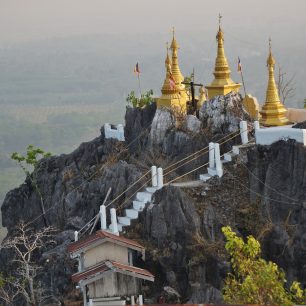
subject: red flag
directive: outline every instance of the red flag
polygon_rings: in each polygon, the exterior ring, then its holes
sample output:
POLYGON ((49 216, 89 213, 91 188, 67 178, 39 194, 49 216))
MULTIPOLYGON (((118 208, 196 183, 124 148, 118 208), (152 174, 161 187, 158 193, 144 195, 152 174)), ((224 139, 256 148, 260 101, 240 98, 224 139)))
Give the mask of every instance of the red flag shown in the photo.
POLYGON ((169 79, 170 87, 172 90, 176 88, 176 84, 172 74, 170 74, 169 79))
POLYGON ((134 68, 134 73, 139 75, 140 73, 139 65, 138 62, 137 62, 134 68))

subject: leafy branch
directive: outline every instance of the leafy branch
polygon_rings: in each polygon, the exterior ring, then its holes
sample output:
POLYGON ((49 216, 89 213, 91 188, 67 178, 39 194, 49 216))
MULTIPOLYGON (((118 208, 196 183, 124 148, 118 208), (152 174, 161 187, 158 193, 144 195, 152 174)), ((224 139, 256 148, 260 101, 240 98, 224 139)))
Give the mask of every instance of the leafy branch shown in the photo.
POLYGON ((17 163, 31 182, 31 183, 34 188, 40 199, 40 204, 43 215, 45 226, 47 226, 47 221, 45 215, 45 211, 44 202, 43 198, 42 193, 38 185, 36 170, 39 160, 42 158, 50 157, 51 153, 50 152, 46 152, 40 148, 36 148, 32 145, 28 145, 26 155, 23 155, 17 152, 13 152, 11 155, 11 159, 17 162, 17 163), (31 171, 33 171, 32 175, 31 171))
POLYGON ((142 94, 141 94, 140 98, 136 97, 135 92, 136 91, 131 91, 128 95, 126 99, 127 102, 135 108, 141 108, 145 107, 151 103, 153 102, 153 90, 151 89, 146 92, 142 94))
POLYGON ((242 304, 277 305, 290 306, 294 304, 301 304, 306 302, 306 290, 302 290, 300 284, 295 280, 288 291, 286 285, 285 273, 273 262, 267 261, 260 257, 261 253, 261 247, 259 242, 252 236, 248 236, 246 242, 228 227, 222 227, 222 231, 226 239, 226 243, 225 247, 230 256, 230 260, 233 272, 228 275, 225 280, 225 285, 223 289, 223 298, 227 303, 242 304))

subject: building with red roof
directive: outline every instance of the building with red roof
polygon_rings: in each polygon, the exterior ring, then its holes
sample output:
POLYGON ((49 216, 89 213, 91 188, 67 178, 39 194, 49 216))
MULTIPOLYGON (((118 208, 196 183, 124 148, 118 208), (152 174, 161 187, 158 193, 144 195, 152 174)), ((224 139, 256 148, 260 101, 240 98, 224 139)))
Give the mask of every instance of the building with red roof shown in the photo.
POLYGON ((133 259, 140 255, 145 260, 145 248, 137 242, 106 231, 99 230, 95 233, 85 238, 70 244, 68 248, 71 258, 78 259, 79 265, 78 272, 72 275, 72 279, 80 287, 83 292, 84 298, 84 305, 115 305, 125 305, 125 297, 136 296, 142 293, 142 284, 147 281, 154 282, 154 276, 149 271, 133 266, 133 259))

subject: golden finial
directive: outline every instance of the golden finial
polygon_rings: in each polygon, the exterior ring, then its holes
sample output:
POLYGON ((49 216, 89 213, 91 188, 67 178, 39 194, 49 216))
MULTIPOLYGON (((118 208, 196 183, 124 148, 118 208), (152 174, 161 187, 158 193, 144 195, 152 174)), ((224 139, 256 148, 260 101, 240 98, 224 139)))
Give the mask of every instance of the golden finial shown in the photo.
POLYGON ((173 49, 179 49, 179 46, 175 38, 175 29, 176 28, 172 27, 172 32, 173 36, 172 41, 170 48, 173 49))
POLYGON ((217 41, 220 42, 224 40, 223 30, 222 32, 221 27, 221 20, 223 16, 219 13, 219 28, 216 38, 217 41))
POLYGON ((271 52, 272 48, 271 45, 271 41, 272 43, 271 37, 269 37, 269 51, 271 52))
POLYGON ((267 66, 273 69, 275 65, 275 60, 272 54, 272 45, 271 43, 272 41, 270 36, 269 41, 269 55, 267 61, 267 66))
POLYGON ((173 38, 174 40, 175 34, 175 27, 174 26, 172 28, 173 38))
POLYGON ((168 53, 169 49, 169 44, 170 43, 166 42, 166 50, 167 50, 165 63, 167 71, 171 72, 171 61, 169 55, 169 51, 168 53))
POLYGON ((221 30, 221 20, 223 16, 219 13, 219 30, 221 30))

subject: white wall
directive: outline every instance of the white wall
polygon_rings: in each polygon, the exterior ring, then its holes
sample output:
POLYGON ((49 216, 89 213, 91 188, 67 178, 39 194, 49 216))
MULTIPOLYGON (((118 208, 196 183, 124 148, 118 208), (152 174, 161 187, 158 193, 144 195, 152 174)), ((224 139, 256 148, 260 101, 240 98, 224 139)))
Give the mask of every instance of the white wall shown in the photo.
POLYGON ((290 122, 297 123, 306 121, 306 109, 302 109, 288 108, 286 115, 286 116, 290 122))
POLYGON ((106 139, 112 138, 116 139, 120 141, 124 141, 125 140, 124 133, 124 128, 122 124, 118 124, 116 127, 116 129, 112 129, 110 124, 109 123, 105 123, 104 126, 105 138, 108 138, 106 139))
POLYGON ((293 139, 300 143, 302 143, 305 147, 306 143, 306 130, 304 129, 297 129, 289 127, 272 127, 270 128, 265 128, 257 129, 255 133, 256 135, 256 144, 265 145, 270 145, 275 142, 282 140, 293 139))

